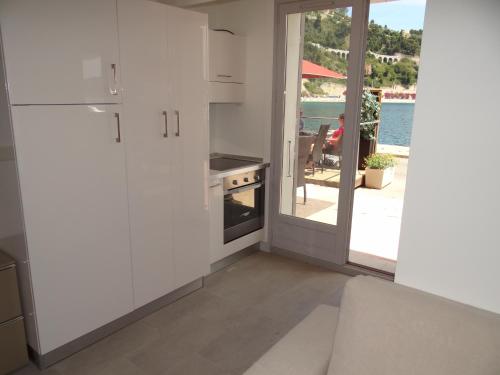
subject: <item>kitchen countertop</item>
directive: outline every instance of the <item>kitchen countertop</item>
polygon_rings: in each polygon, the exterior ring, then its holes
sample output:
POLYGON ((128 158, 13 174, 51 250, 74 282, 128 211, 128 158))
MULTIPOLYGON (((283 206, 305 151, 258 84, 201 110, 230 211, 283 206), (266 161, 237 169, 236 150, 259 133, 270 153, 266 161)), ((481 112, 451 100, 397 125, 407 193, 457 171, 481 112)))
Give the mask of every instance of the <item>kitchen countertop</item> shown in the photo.
POLYGON ((264 163, 262 158, 248 157, 247 156, 235 155, 216 153, 210 154, 210 159, 223 157, 241 160, 246 160, 253 163, 252 164, 244 166, 221 171, 219 170, 210 170, 210 186, 214 186, 220 184, 223 178, 229 176, 236 174, 244 173, 269 167, 271 163, 265 162, 264 163))

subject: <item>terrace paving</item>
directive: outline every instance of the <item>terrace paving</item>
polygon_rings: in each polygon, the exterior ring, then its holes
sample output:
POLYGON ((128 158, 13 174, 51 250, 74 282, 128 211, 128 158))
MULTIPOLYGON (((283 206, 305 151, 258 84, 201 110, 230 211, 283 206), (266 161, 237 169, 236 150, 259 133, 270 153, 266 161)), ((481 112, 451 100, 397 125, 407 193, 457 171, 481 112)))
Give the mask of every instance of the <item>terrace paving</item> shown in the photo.
MULTIPOLYGON (((398 250, 401 220, 406 180, 407 158, 403 156, 396 159, 397 163, 394 182, 380 190, 358 187, 355 191, 354 197, 353 218, 351 236, 351 243, 350 262, 356 263, 394 273, 398 250)), ((297 189, 296 216, 335 225, 337 221, 338 199, 339 188, 329 187, 319 183, 307 183, 307 202, 303 205, 303 189, 297 189)), ((316 169, 315 180, 320 180, 323 174, 327 180, 335 172, 331 170, 326 170, 322 173, 320 169, 316 169)))

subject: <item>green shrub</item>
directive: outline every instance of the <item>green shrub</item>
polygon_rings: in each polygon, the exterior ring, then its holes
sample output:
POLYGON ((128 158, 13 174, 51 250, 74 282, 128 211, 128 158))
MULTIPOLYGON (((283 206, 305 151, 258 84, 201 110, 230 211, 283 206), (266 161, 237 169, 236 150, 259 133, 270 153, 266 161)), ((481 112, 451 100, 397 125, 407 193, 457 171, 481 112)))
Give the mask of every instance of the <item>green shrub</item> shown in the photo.
POLYGON ((361 116, 360 133, 361 137, 369 141, 375 140, 375 130, 377 125, 373 122, 380 119, 381 106, 376 95, 372 94, 369 90, 364 90, 362 95, 361 112, 361 116))
POLYGON ((374 169, 386 169, 392 167, 394 167, 396 164, 395 158, 391 155, 387 154, 372 154, 365 158, 365 165, 367 168, 374 169))

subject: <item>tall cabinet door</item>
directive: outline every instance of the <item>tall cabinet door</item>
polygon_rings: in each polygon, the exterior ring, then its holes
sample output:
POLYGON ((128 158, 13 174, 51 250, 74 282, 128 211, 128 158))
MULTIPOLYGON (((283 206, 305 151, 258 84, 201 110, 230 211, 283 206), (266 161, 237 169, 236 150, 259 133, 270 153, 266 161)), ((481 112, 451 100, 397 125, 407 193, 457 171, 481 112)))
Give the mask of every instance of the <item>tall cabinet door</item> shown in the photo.
POLYGON ((126 140, 132 252, 135 306, 139 307, 174 290, 174 262, 172 250, 173 223, 172 200, 174 196, 171 167, 173 163, 171 150, 174 134, 170 128, 173 114, 169 107, 167 86, 168 82, 167 34, 167 6, 155 2, 131 0, 118 0, 118 14, 120 38, 120 52, 122 61, 123 97, 123 122, 126 134, 126 140))
POLYGON ((170 93, 174 111, 174 150, 175 160, 173 171, 175 177, 172 181, 176 190, 174 204, 174 236, 175 278, 176 286, 180 286, 208 273, 209 269, 208 167, 208 97, 207 74, 207 15, 169 7, 168 15, 169 37, 169 51, 172 69, 170 69, 172 89, 170 93))
POLYGON ((67 104, 90 103, 120 103, 118 38, 116 12, 116 0, 1 0, 0 5, 0 17, 10 97, 11 104, 67 104))
POLYGON ((55 105, 51 106, 24 106, 12 108, 14 134, 18 165, 27 240, 41 350, 44 354, 133 310, 127 194, 126 187, 125 155, 123 136, 119 131, 120 106, 55 105))

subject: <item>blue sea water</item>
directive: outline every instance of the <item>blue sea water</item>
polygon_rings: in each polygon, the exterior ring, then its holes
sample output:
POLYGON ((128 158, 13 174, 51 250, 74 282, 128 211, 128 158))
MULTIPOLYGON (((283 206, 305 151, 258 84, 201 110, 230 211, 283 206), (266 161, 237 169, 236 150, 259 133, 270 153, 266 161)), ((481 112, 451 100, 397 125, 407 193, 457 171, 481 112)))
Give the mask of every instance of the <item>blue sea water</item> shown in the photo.
MULTIPOLYGON (((410 146, 413 119, 414 103, 382 103, 381 120, 379 132, 379 143, 391 145, 406 146, 410 146)), ((345 103, 317 102, 302 102, 303 116, 308 117, 338 117, 339 114, 344 112, 345 103)), ((330 122, 324 120, 310 119, 304 119, 304 129, 316 132, 321 124, 325 124, 330 122)), ((331 124, 331 129, 338 129, 338 124, 335 119, 331 124)))

